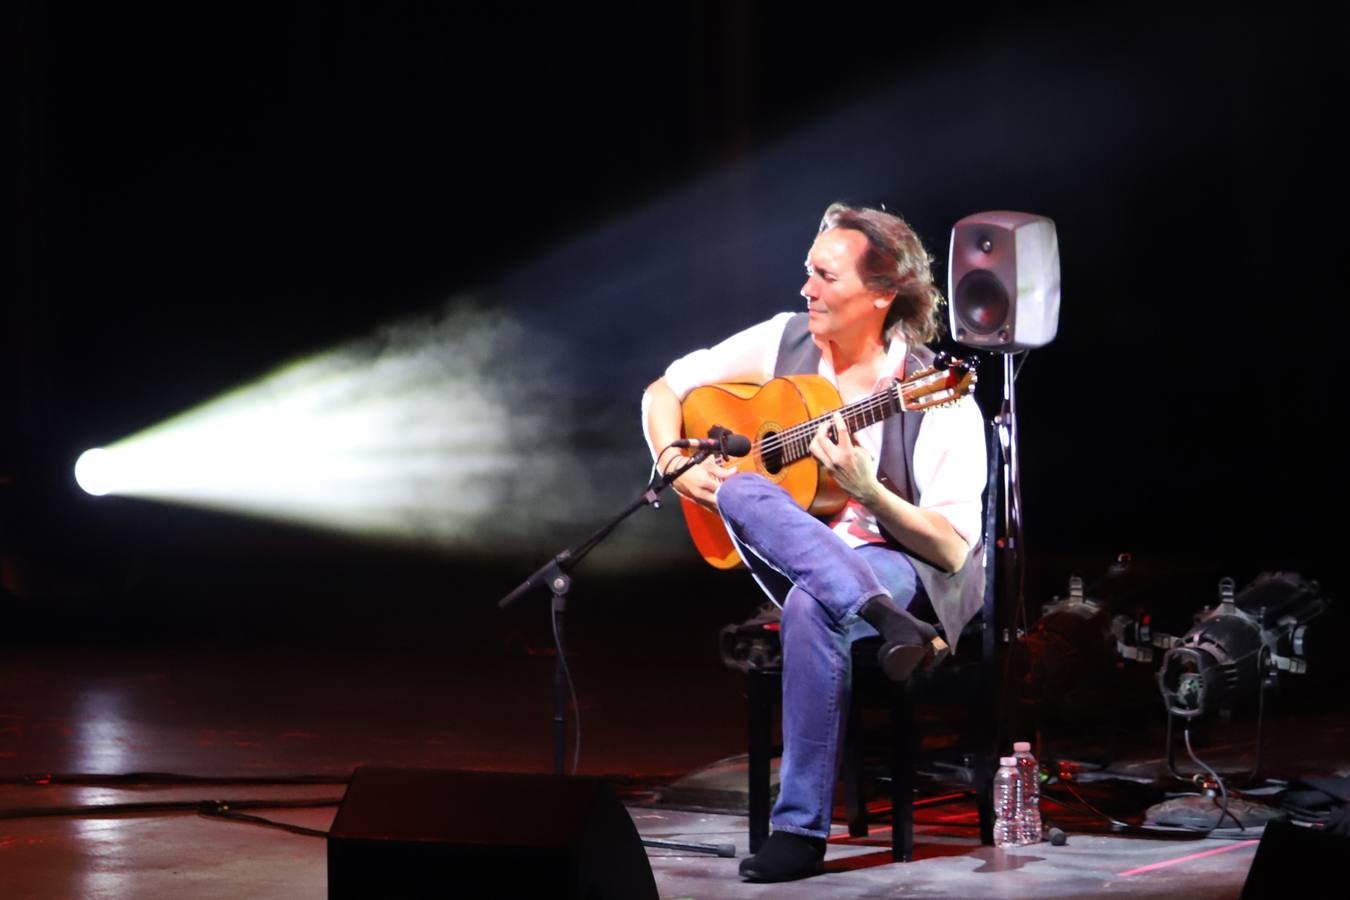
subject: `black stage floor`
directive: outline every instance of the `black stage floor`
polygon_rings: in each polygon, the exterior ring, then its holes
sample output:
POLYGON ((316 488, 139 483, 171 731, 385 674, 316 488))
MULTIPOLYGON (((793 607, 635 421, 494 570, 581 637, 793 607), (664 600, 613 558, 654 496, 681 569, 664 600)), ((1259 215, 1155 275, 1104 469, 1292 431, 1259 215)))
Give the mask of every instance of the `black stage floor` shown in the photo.
MULTIPOLYGON (((104 612, 102 626, 53 635, 30 608, 0 647, 0 811, 39 811, 107 804, 265 800, 278 806, 249 812, 318 829, 329 827, 346 779, 357 765, 547 773, 552 768, 552 657, 542 599, 502 614, 488 603, 460 616, 437 615, 399 625, 407 612, 373 605, 362 618, 349 607, 312 631, 217 622, 212 629, 131 629, 104 612), (138 783, 42 783, 42 773, 140 773, 276 781, 270 784, 201 784, 141 776, 138 783), (288 801, 317 801, 317 807, 282 808, 288 801)), ((589 608, 579 593, 567 624, 582 725, 580 773, 605 777, 616 788, 643 837, 733 843, 740 858, 748 845, 744 808, 745 682, 717 658, 716 629, 753 609, 753 596, 731 611, 697 596, 657 617, 619 590, 589 608)), ((963 795, 919 810, 916 861, 892 864, 885 823, 858 840, 837 824, 825 876, 784 888, 741 884, 736 861, 655 848, 648 852, 662 897, 837 896, 1238 896, 1256 850, 1258 833, 1181 841, 1114 833, 1103 819, 1060 791, 1045 807, 1070 835, 1067 846, 1040 845, 1007 852, 979 845, 973 803, 963 795)), ((197 815, 191 807, 0 819, 0 895, 7 897, 320 897, 327 888, 323 838, 197 815)), ((1112 772, 1116 779, 1079 784, 1083 797, 1105 813, 1133 822, 1162 795, 1165 749, 1156 697, 1145 695, 1103 711, 1063 704, 1036 712, 1046 753, 1083 764, 1083 776, 1112 772)), ((1280 779, 1350 773, 1350 715, 1295 682, 1266 708, 1265 772, 1280 779)), ((1255 719, 1248 715, 1197 730, 1197 752, 1219 770, 1240 771, 1254 760, 1255 719)), ((960 741, 940 708, 924 711, 926 746, 960 741)), ((1122 689, 1093 701, 1107 704, 1149 681, 1121 668, 1122 689)), ((951 793, 943 786, 924 784, 921 794, 951 793)), ((505 811, 524 820, 530 808, 505 811)))

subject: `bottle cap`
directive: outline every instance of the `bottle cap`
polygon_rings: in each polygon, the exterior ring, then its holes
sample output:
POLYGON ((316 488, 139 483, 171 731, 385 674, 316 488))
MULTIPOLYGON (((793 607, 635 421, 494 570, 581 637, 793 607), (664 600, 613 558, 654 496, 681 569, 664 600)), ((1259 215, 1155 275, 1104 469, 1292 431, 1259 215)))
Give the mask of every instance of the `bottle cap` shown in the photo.
POLYGON ((1001 757, 999 761, 1000 766, 1009 767, 1016 767, 1016 759, 1013 757, 1001 757))
POLYGON ((1013 748, 1014 752, 1030 752, 1031 748, 1030 742, 1022 741, 1013 743, 1013 748))

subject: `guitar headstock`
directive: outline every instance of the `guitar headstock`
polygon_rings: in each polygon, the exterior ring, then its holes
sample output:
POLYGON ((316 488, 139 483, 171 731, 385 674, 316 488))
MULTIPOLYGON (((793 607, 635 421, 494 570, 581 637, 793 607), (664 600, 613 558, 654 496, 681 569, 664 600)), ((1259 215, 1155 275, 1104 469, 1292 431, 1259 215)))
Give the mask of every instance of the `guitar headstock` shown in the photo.
POLYGON ((899 398, 904 409, 908 411, 920 411, 952 404, 973 391, 978 379, 973 362, 954 357, 944 351, 937 353, 931 366, 912 374, 896 384, 899 398))

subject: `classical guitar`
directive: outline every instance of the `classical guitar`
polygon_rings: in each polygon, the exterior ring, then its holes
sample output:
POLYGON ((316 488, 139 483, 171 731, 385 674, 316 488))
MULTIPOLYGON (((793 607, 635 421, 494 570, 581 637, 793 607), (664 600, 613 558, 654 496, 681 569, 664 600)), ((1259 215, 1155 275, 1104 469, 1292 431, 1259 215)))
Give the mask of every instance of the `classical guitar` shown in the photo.
MULTIPOLYGON (((820 424, 839 412, 850 434, 903 411, 919 411, 953 403, 973 390, 977 377, 972 365, 939 352, 932 365, 867 397, 843 406, 836 388, 819 375, 794 375, 775 378, 763 385, 721 384, 696 388, 687 395, 682 404, 684 435, 701 437, 717 427, 752 438, 750 454, 731 462, 739 471, 757 472, 782 486, 799 506, 822 518, 836 514, 846 504, 847 496, 810 456, 809 447, 820 424)), ((687 527, 698 551, 712 566, 726 570, 743 564, 717 513, 681 497, 687 527)))

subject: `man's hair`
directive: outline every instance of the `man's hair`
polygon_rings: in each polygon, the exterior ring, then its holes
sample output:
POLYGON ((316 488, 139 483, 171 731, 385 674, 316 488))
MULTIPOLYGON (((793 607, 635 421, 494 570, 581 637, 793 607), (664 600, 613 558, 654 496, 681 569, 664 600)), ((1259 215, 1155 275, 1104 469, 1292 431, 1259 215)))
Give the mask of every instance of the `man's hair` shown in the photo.
POLYGON ((926 344, 939 336, 942 330, 944 297, 933 281, 931 270, 932 259, 915 233, 904 220, 890 212, 836 202, 829 206, 822 217, 818 234, 833 228, 856 230, 865 235, 869 245, 858 265, 860 278, 869 290, 895 295, 884 322, 884 332, 888 338, 900 336, 911 346, 926 344))

